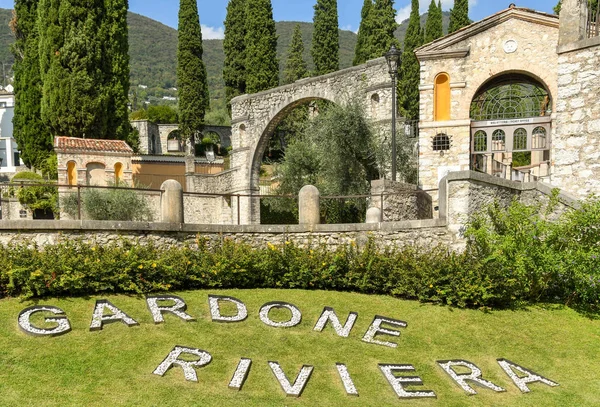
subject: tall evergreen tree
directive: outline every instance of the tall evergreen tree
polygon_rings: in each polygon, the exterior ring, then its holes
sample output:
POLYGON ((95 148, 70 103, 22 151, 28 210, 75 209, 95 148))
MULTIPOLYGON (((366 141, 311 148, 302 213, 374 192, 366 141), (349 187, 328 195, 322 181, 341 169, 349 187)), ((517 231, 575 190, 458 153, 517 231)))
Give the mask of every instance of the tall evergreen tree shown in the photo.
POLYGON ((443 17, 442 13, 441 4, 436 5, 435 0, 431 0, 431 3, 428 10, 428 15, 425 27, 425 34, 424 43, 428 43, 433 41, 443 36, 443 17))
POLYGON ((407 119, 411 120, 415 120, 419 118, 419 99, 420 65, 415 55, 414 50, 423 44, 423 35, 420 25, 419 4, 419 0, 412 0, 410 19, 405 38, 400 71, 400 80, 398 86, 398 95, 400 114, 407 119))
POLYGON ((106 18, 104 24, 107 36, 105 42, 106 48, 107 80, 108 99, 107 112, 107 137, 116 139, 125 140, 133 147, 137 147, 137 140, 132 139, 133 132, 129 123, 128 112, 128 98, 130 83, 129 78, 130 74, 129 61, 128 28, 127 22, 128 0, 105 0, 106 10, 106 18))
POLYGON ((275 24, 273 17, 271 0, 246 0, 246 34, 245 38, 246 48, 246 89, 247 93, 255 93, 278 86, 279 82, 279 69, 277 55, 277 36, 275 24))
POLYGON ((246 9, 246 0, 230 0, 227 6, 227 14, 224 23, 225 28, 223 45, 225 57, 223 75, 225 86, 226 101, 229 109, 231 99, 235 97, 246 93, 246 45, 245 41, 246 29, 245 23, 246 9))
POLYGON ((21 157, 26 165, 30 167, 41 167, 44 160, 50 155, 52 148, 52 137, 46 126, 42 125, 41 112, 42 86, 39 61, 39 38, 37 26, 37 11, 39 0, 15 0, 15 12, 11 27, 15 35, 16 40, 12 50, 15 57, 14 75, 15 103, 13 123, 13 134, 21 152, 21 157))
POLYGON ((177 70, 179 98, 179 113, 180 131, 183 138, 193 142, 196 134, 201 130, 204 123, 205 112, 209 106, 209 95, 206 70, 202 58, 203 50, 201 28, 196 0, 180 0, 178 31, 177 70))
POLYGON ((288 57, 286 61, 286 65, 284 71, 284 84, 290 84, 300 79, 308 77, 308 70, 307 65, 303 58, 304 49, 304 45, 302 37, 301 27, 298 23, 295 27, 289 49, 288 57))
POLYGON ((41 114, 44 125, 48 127, 53 136, 64 135, 75 137, 100 138, 109 138, 107 122, 107 107, 109 99, 105 84, 107 63, 103 33, 105 33, 104 20, 105 11, 104 0, 74 0, 68 1, 40 0, 38 16, 38 27, 40 38, 40 68, 43 87, 43 95, 41 103, 41 114))
POLYGON ((449 33, 452 33, 470 24, 471 22, 468 15, 469 13, 468 0, 454 0, 454 7, 451 11, 450 18, 449 33))
POLYGON ((322 75, 339 70, 339 40, 338 23, 337 0, 318 0, 314 7, 315 12, 313 20, 314 27, 311 52, 315 66, 314 75, 322 75))
POLYGON ((369 19, 371 10, 373 6, 373 0, 364 0, 364 2, 361 13, 361 21, 357 37, 357 41, 355 49, 355 55, 353 61, 353 65, 358 65, 363 63, 368 60, 368 55, 366 47, 369 42, 369 38, 371 34, 371 23, 369 19))
POLYGON ((393 44, 399 49, 399 43, 394 35, 398 25, 395 19, 396 13, 393 0, 376 0, 371 10, 369 19, 371 32, 366 49, 367 60, 382 57, 389 51, 393 44))

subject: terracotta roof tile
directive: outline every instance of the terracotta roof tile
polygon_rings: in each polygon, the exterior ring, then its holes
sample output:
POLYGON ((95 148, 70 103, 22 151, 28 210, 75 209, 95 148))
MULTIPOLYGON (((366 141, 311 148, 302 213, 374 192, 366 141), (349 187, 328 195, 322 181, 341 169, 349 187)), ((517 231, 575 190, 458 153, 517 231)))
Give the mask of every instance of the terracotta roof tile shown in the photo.
POLYGON ((61 137, 55 137, 54 144, 54 148, 63 152, 102 152, 121 153, 132 154, 133 151, 126 142, 119 140, 82 139, 82 138, 65 137, 59 136, 61 137))

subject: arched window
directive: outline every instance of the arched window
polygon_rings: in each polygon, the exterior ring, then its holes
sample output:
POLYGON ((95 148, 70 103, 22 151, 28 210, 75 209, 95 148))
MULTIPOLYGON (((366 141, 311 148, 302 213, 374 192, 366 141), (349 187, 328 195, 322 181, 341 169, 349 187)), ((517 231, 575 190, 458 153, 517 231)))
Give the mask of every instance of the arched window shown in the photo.
POLYGON ((500 129, 496 129, 492 134, 492 151, 503 151, 505 150, 506 140, 506 136, 504 131, 500 129))
POLYGON ((377 112, 380 101, 380 98, 378 94, 376 93, 374 93, 371 97, 371 115, 372 117, 376 117, 377 116, 377 112))
POLYGON ((487 152, 487 133, 481 130, 478 130, 474 135, 474 151, 477 152, 487 152))
POLYGON ((170 152, 178 152, 182 151, 181 137, 180 132, 179 130, 175 130, 170 133, 169 134, 167 140, 167 151, 170 152))
POLYGON ((116 163, 114 167, 115 181, 115 185, 119 186, 118 185, 123 182, 123 167, 122 163, 118 162, 119 163, 116 163))
POLYGON ((513 151, 526 150, 527 150, 527 131, 523 128, 519 128, 514 132, 513 145, 513 151))
POLYGON ((77 172, 76 165, 74 161, 70 161, 67 165, 67 181, 68 185, 77 185, 77 172))
POLYGON ((450 140, 448 135, 441 133, 435 136, 433 140, 433 151, 446 151, 450 149, 450 140))
POLYGON ((532 135, 532 148, 535 149, 545 149, 547 146, 547 141, 546 135, 547 137, 547 132, 545 128, 540 126, 534 129, 532 135))
POLYGON ((434 92, 434 121, 446 121, 451 119, 451 102, 450 79, 447 73, 440 73, 435 77, 434 92))

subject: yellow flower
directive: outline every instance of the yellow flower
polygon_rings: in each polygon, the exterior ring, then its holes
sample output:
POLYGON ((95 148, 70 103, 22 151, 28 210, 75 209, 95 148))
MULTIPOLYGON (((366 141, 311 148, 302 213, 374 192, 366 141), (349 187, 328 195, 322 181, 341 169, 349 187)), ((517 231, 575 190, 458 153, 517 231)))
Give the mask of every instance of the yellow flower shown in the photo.
POLYGON ((138 269, 143 269, 143 265, 141 263, 138 267, 138 269))
POLYGON ((153 268, 156 268, 157 266, 156 262, 155 264, 154 262, 152 265, 153 268))
POLYGON ((433 285, 431 284, 428 286, 431 288, 433 288, 433 285))
POLYGON ((290 241, 286 241, 285 243, 286 245, 290 245, 292 243, 290 241))
POLYGON ((191 261, 188 260, 187 263, 189 266, 191 263, 191 261))
POLYGON ((94 247, 92 247, 91 250, 94 251, 97 249, 94 247))

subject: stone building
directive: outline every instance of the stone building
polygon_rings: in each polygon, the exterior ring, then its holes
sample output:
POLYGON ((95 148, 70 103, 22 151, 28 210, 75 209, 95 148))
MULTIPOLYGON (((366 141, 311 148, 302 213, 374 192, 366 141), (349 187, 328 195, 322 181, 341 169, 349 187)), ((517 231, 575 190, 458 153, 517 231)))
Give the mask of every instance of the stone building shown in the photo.
POLYGON ((62 137, 55 137, 54 144, 54 149, 57 155, 58 165, 58 184, 63 185, 94 185, 103 186, 113 183, 123 183, 132 186, 132 167, 131 158, 134 152, 124 141, 116 140, 103 140, 62 137))
POLYGON ((8 181, 10 177, 20 170, 23 165, 21 161, 17 145, 13 137, 13 125, 12 121, 14 116, 14 103, 15 99, 12 87, 9 85, 6 89, 0 90, 0 181, 8 181))

